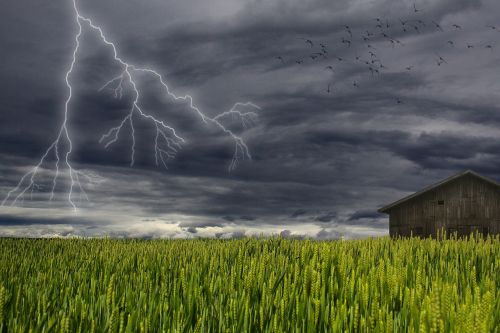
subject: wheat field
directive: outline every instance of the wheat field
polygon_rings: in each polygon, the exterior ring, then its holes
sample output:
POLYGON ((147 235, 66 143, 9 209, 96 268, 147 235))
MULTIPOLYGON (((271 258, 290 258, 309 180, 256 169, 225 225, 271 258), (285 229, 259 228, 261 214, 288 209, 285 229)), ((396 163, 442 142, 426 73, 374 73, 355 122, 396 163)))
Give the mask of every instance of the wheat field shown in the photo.
POLYGON ((0 332, 500 332, 500 241, 497 237, 437 240, 412 238, 392 240, 388 238, 342 241, 293 240, 278 238, 251 238, 236 240, 121 240, 99 239, 0 239, 0 332))

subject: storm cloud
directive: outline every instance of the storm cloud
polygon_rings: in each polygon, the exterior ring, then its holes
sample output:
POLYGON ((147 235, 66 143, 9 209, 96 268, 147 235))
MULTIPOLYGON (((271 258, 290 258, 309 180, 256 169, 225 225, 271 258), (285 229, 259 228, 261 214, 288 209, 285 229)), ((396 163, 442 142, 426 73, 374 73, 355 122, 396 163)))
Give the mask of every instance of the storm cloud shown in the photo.
MULTIPOLYGON (((136 118, 135 166, 130 167, 132 144, 129 127, 125 126, 117 142, 106 148, 98 139, 126 116, 134 97, 129 88, 118 99, 112 86, 101 89, 106 82, 120 73, 111 50, 89 29, 84 29, 78 60, 69 78, 73 88, 68 124, 73 139, 72 166, 81 171, 83 189, 73 188, 77 212, 67 203, 71 183, 63 166, 53 200, 50 196, 55 169, 55 156, 50 155, 41 166, 36 188, 23 193, 12 207, 12 197, 0 209, 0 236, 65 237, 131 237, 154 238, 212 237, 227 238, 266 234, 324 239, 388 235, 387 217, 376 212, 379 207, 466 168, 500 180, 499 83, 496 71, 500 60, 499 30, 487 26, 496 24, 500 4, 492 0, 446 0, 414 2, 421 12, 413 13, 413 1, 262 1, 136 1, 77 1, 80 11, 102 27, 124 59, 139 66, 150 66, 163 75, 176 95, 189 94, 210 117, 228 109, 237 101, 252 101, 260 107, 254 126, 243 128, 234 120, 225 124, 245 139, 253 159, 240 161, 234 171, 227 172, 234 152, 234 142, 215 127, 205 123, 182 102, 167 98, 157 83, 143 75, 137 79, 143 92, 140 103, 149 113, 173 126, 187 141, 165 168, 156 166, 154 146, 155 131, 149 122, 136 118)), ((9 2, 2 5, 3 19, 0 23, 0 45, 3 54, 0 64, 0 201, 5 198, 27 171, 36 165, 59 131, 68 90, 64 78, 69 66, 77 30, 71 0, 46 3, 9 2)))

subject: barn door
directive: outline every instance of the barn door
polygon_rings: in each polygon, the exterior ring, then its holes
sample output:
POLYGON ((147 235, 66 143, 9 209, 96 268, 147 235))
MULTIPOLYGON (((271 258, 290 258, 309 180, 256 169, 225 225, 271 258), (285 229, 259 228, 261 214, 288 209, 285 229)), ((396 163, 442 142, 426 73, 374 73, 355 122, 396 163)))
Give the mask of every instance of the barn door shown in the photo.
POLYGON ((435 233, 439 232, 441 233, 446 226, 446 217, 445 204, 446 204, 445 200, 439 199, 435 201, 435 206, 434 204, 435 210, 435 219, 434 223, 435 229, 435 233))
POLYGON ((426 236, 435 234, 435 222, 436 218, 435 213, 435 204, 433 200, 427 200, 426 203, 425 225, 425 232, 426 236))

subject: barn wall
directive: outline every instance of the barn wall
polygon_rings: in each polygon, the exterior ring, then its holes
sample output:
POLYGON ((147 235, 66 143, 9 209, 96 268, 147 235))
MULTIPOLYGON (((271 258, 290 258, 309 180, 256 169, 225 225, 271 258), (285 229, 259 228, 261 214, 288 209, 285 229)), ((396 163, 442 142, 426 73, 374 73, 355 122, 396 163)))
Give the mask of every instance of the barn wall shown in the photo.
POLYGON ((456 231, 460 234, 468 234, 473 231, 493 233, 500 233, 500 188, 471 175, 466 175, 398 205, 390 209, 389 227, 391 236, 399 235, 403 236, 418 235, 426 236, 431 235, 435 236, 438 229, 443 228, 450 232, 456 231))

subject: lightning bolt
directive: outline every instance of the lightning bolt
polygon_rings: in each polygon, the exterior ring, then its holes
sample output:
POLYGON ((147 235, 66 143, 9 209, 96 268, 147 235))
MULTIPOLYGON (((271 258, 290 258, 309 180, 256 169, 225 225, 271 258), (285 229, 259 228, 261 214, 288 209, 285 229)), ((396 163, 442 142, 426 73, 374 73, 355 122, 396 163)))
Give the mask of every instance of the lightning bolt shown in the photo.
POLYGON ((103 43, 112 49, 114 61, 121 67, 121 72, 102 86, 99 91, 109 88, 114 89, 114 98, 122 98, 127 84, 131 88, 134 98, 127 113, 121 120, 117 126, 111 128, 98 140, 107 148, 118 140, 120 133, 127 124, 130 128, 130 134, 132 141, 131 148, 130 167, 135 164, 136 136, 133 117, 141 117, 150 122, 154 126, 156 133, 154 141, 155 160, 157 167, 161 163, 163 167, 167 168, 167 160, 174 158, 186 140, 177 133, 175 129, 164 121, 156 118, 141 107, 140 102, 141 96, 136 79, 137 74, 148 75, 155 79, 161 86, 165 94, 174 101, 186 102, 188 109, 194 112, 204 123, 213 125, 218 128, 232 139, 235 147, 232 159, 228 167, 229 171, 235 170, 239 160, 252 158, 247 145, 242 137, 223 125, 224 119, 231 118, 240 122, 243 129, 254 125, 258 113, 239 111, 243 108, 252 108, 260 111, 259 106, 251 102, 236 102, 231 109, 211 117, 204 113, 195 103, 191 95, 178 96, 174 93, 160 74, 153 69, 140 67, 130 64, 120 57, 115 44, 107 39, 102 28, 97 25, 89 18, 81 14, 76 4, 76 0, 72 0, 77 30, 74 40, 75 44, 70 65, 65 75, 65 82, 68 90, 68 94, 64 106, 64 114, 63 121, 56 138, 51 144, 34 167, 24 174, 15 187, 9 191, 0 206, 4 206, 9 203, 14 207, 19 200, 24 201, 24 197, 27 192, 32 196, 34 191, 43 188, 35 181, 43 170, 43 165, 52 154, 55 159, 50 198, 53 200, 61 171, 61 167, 66 168, 70 181, 67 200, 76 213, 77 207, 74 201, 74 188, 78 188, 81 196, 89 199, 79 178, 83 178, 92 185, 100 182, 96 176, 90 173, 75 169, 70 158, 73 151, 73 144, 68 126, 73 90, 70 80, 80 48, 80 40, 85 29, 97 33, 103 43))

